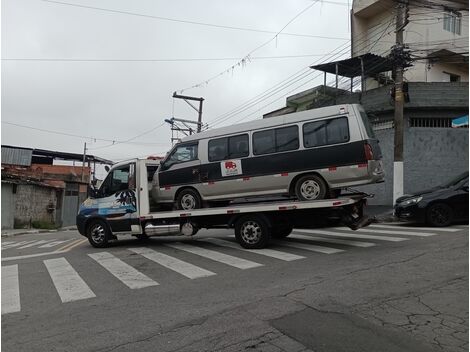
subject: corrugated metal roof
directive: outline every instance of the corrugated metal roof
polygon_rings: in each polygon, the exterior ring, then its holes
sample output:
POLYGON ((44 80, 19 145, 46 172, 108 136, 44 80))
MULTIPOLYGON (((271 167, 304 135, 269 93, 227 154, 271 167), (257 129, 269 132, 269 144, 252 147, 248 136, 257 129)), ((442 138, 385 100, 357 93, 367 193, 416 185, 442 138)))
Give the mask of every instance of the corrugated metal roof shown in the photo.
POLYGON ((33 149, 18 148, 14 148, 2 146, 1 149, 1 163, 4 164, 24 166, 30 166, 31 164, 32 155, 33 149))

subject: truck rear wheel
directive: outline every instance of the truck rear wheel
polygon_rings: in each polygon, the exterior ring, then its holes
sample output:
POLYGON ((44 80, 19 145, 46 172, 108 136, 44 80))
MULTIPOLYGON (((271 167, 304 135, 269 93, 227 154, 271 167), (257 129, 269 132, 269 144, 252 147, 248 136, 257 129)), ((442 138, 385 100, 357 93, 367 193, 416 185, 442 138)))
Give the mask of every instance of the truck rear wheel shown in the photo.
POLYGON ((91 221, 87 228, 87 236, 90 243, 93 247, 98 248, 103 248, 107 246, 110 238, 110 232, 108 227, 104 221, 97 219, 91 221))
POLYGON ((257 215, 248 215, 239 219, 235 224, 235 235, 238 242, 243 248, 250 249, 258 249, 266 247, 270 239, 271 235, 271 230, 265 217, 257 215))

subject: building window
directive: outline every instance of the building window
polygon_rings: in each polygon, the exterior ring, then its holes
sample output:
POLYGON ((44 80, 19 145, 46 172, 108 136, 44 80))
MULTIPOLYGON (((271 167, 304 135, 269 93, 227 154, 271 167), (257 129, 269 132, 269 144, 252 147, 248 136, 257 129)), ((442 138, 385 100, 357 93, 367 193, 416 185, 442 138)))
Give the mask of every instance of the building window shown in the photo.
POLYGON ((444 76, 443 81, 446 82, 460 82, 461 79, 459 75, 454 74, 446 72, 443 72, 444 76))
POLYGON ((449 11, 445 13, 444 14, 443 26, 444 30, 445 30, 453 33, 459 35, 461 34, 461 13, 452 11, 449 11))

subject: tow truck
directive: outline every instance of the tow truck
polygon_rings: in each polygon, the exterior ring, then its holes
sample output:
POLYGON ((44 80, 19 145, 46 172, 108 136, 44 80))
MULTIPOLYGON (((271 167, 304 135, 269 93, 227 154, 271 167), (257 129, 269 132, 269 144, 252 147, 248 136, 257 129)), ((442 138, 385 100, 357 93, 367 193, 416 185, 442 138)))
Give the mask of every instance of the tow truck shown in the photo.
POLYGON ((114 164, 108 171, 108 175, 98 189, 92 188, 89 197, 80 205, 77 221, 78 232, 87 238, 92 246, 99 248, 105 247, 123 235, 132 235, 140 239, 146 239, 153 236, 178 236, 193 237, 200 229, 223 228, 234 229, 236 239, 243 248, 258 249, 267 247, 271 238, 279 239, 287 237, 294 228, 310 228, 318 226, 319 222, 330 221, 348 226, 354 230, 368 225, 375 220, 363 215, 363 209, 367 198, 371 196, 365 193, 349 193, 334 199, 326 199, 311 201, 300 201, 293 199, 260 200, 254 201, 239 200, 231 202, 228 206, 182 210, 164 209, 153 201, 150 194, 153 176, 159 165, 159 161, 150 159, 134 159, 114 164))

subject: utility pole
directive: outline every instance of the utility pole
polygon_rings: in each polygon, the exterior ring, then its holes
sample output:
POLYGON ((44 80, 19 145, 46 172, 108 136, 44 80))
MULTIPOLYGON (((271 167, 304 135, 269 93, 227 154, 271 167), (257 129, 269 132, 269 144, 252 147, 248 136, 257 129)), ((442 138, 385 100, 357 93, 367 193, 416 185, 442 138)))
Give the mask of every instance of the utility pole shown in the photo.
POLYGON ((396 38, 396 44, 392 49, 392 53, 395 59, 395 99, 394 122, 394 154, 393 177, 393 203, 395 203, 396 199, 404 194, 404 181, 403 152, 404 130, 404 104, 403 81, 403 75, 405 63, 404 56, 404 51, 403 34, 405 26, 408 24, 408 0, 397 1, 396 38))
POLYGON ((84 179, 84 172, 86 157, 86 152, 87 150, 86 145, 86 141, 84 144, 83 159, 82 165, 81 180, 83 183, 84 179))
POLYGON ((178 95, 175 91, 173 94, 173 98, 183 99, 186 103, 192 107, 197 113, 198 111, 197 133, 201 132, 202 124, 202 107, 204 99, 201 97, 199 98, 190 96, 178 95), (199 101, 199 108, 197 108, 188 101, 188 100, 199 101))

